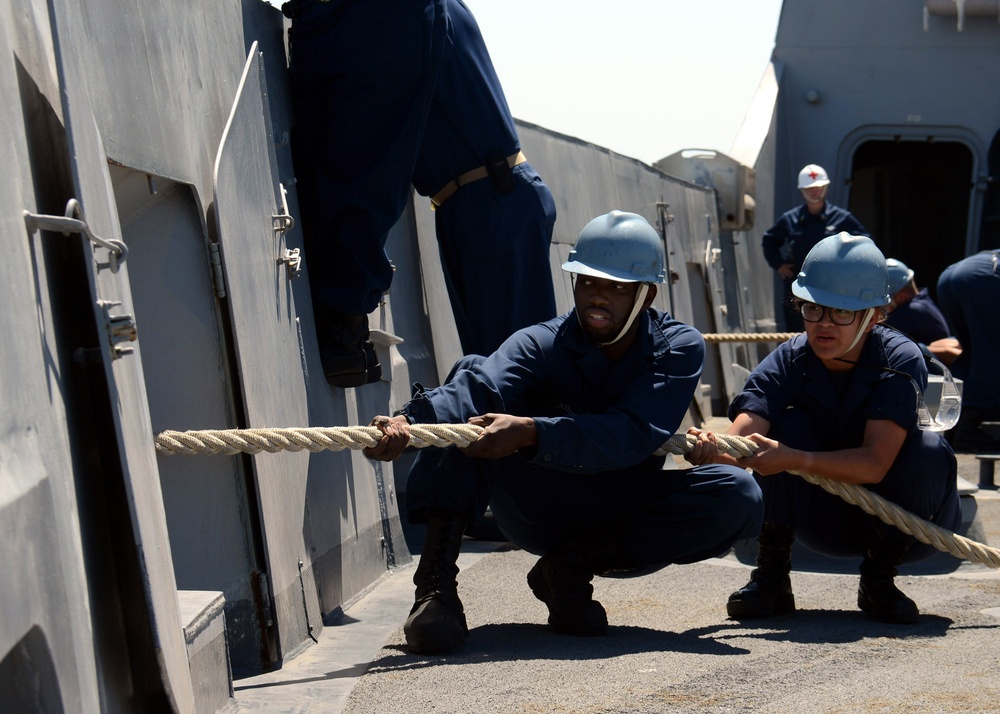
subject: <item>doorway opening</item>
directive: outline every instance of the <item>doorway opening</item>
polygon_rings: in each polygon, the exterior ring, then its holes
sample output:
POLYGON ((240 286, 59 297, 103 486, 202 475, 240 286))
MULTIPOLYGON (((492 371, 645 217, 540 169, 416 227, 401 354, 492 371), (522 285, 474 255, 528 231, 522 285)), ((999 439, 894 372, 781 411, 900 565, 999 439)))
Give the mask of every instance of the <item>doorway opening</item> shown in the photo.
POLYGON ((919 287, 927 287, 933 297, 938 277, 943 270, 966 255, 969 210, 974 184, 972 151, 959 141, 910 140, 895 139, 866 141, 858 147, 852 159, 849 209, 870 232, 873 239, 885 255, 902 261, 913 270, 919 287))
POLYGON ((998 131, 991 144, 988 154, 988 175, 983 205, 982 220, 979 248, 981 250, 1000 248, 1000 131, 998 131))

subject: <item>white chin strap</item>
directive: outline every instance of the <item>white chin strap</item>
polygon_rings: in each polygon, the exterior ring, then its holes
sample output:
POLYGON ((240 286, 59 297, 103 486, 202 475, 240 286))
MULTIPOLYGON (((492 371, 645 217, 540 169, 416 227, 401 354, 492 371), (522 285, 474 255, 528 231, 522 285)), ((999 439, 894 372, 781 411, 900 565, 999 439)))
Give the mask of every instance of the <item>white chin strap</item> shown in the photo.
POLYGON ((865 333, 865 329, 871 317, 875 311, 875 308, 867 308, 863 314, 856 334, 850 345, 840 357, 850 352, 858 343, 865 333))
POLYGON ((634 306, 630 315, 618 335, 613 339, 607 342, 599 343, 599 346, 608 346, 613 344, 620 340, 627 332, 641 310, 649 287, 647 283, 641 283, 637 292, 634 306))

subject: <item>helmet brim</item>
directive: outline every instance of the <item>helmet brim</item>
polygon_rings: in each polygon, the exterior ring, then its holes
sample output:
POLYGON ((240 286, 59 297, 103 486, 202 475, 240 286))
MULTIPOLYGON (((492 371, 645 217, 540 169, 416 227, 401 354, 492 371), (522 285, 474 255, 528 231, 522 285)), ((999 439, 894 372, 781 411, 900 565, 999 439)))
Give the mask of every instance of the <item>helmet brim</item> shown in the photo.
POLYGON ((560 266, 564 271, 575 274, 594 277, 626 283, 636 283, 641 282, 656 283, 660 283, 664 282, 664 276, 648 277, 638 278, 633 273, 617 272, 612 272, 595 269, 583 263, 576 261, 567 261, 560 266))
POLYGON ((886 293, 870 300, 840 295, 835 293, 802 285, 797 278, 792 284, 791 291, 794 296, 822 306, 847 310, 860 310, 884 306, 891 302, 890 296, 886 293))

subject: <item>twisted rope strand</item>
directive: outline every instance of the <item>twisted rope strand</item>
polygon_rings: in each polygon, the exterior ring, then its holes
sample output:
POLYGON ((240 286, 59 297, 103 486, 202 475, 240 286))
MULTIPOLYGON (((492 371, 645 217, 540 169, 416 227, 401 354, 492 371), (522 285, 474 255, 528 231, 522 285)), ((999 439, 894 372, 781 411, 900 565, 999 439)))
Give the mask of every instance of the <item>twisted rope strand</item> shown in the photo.
POLYGON ((786 333, 704 333, 703 337, 707 343, 738 342, 784 342, 802 333, 790 332, 786 333))
MULTIPOLYGON (((155 436, 156 452, 161 455, 233 454, 306 450, 313 452, 375 447, 383 433, 376 427, 350 427, 296 428, 177 431, 165 431, 155 436)), ((960 558, 1000 569, 1000 550, 978 543, 919 518, 866 488, 804 473, 792 471, 797 475, 924 543, 960 558)), ((483 428, 466 424, 421 424, 410 426, 410 445, 417 448, 457 446, 464 447, 476 440, 483 428)), ((746 437, 719 434, 717 438, 719 450, 736 458, 749 457, 757 451, 757 445, 746 437)), ((683 455, 693 450, 697 437, 686 434, 675 434, 656 451, 657 455, 683 455)))

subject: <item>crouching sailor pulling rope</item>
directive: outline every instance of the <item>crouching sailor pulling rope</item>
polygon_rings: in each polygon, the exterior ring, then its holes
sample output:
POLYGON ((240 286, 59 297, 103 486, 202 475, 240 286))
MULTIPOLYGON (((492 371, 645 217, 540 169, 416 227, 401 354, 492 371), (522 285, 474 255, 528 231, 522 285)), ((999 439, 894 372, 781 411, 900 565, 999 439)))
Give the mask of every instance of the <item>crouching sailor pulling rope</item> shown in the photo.
POLYGON ((879 325, 889 300, 885 259, 871 240, 843 233, 823 239, 808 254, 792 289, 805 324, 805 333, 783 344, 761 362, 730 406, 731 435, 748 435, 759 446, 754 456, 737 460, 718 451, 712 433, 689 430, 700 438, 686 458, 693 464, 736 463, 752 468, 764 493, 765 517, 758 539, 757 565, 748 584, 730 596, 727 607, 730 617, 741 619, 778 615, 795 610, 790 578, 792 541, 797 537, 813 550, 834 556, 863 557, 857 605, 876 620, 897 623, 916 623, 919 607, 893 584, 898 564, 926 559, 934 550, 789 472, 805 472, 834 481, 863 485, 883 498, 945 529, 954 529, 960 522, 956 459, 951 448, 927 414, 921 395, 927 383, 927 366, 918 345, 904 335, 879 325))
POLYGON ((690 563, 723 554, 738 540, 755 536, 761 527, 761 492, 751 475, 738 465, 708 464, 685 470, 661 472, 665 457, 652 455, 676 432, 692 399, 703 366, 704 340, 696 330, 651 307, 657 284, 664 281, 664 257, 660 236, 641 216, 615 211, 588 222, 563 268, 574 275, 575 311, 515 333, 490 357, 463 357, 442 387, 428 391, 420 388, 398 414, 373 419, 383 436, 365 455, 380 460, 396 459, 408 444, 409 423, 471 423, 485 429, 469 447, 420 450, 408 477, 406 508, 409 521, 428 526, 415 578, 415 603, 403 629, 409 649, 419 653, 445 652, 461 645, 468 632, 456 581, 458 557, 465 523, 480 516, 489 504, 500 528, 514 544, 541 557, 527 575, 529 589, 549 608, 548 624, 557 632, 580 636, 605 635, 608 623, 605 609, 593 598, 592 577, 614 571, 636 574, 676 563, 690 563))

